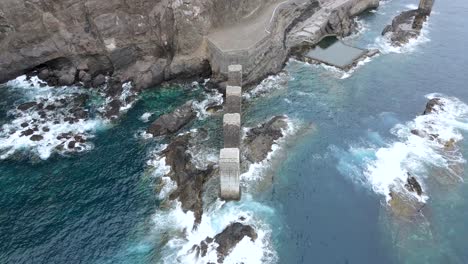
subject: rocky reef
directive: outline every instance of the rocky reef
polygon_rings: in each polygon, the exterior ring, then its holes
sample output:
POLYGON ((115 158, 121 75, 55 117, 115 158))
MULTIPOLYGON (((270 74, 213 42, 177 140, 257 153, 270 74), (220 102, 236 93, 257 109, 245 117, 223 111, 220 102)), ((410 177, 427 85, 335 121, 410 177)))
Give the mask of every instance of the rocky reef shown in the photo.
POLYGON ((223 263, 224 259, 241 240, 245 237, 249 237, 253 242, 258 238, 257 234, 253 227, 237 222, 235 222, 226 227, 223 231, 217 234, 214 238, 208 237, 205 240, 201 241, 199 245, 194 245, 191 250, 196 252, 196 257, 202 257, 206 256, 209 247, 213 245, 213 244, 217 244, 216 250, 218 258, 218 263, 223 263))
MULTIPOLYGON (((214 64, 212 52, 208 47, 206 37, 213 31, 239 22, 247 17, 253 17, 267 7, 278 3, 274 0, 264 1, 259 0, 245 1, 206 1, 198 0, 187 2, 176 0, 160 0, 156 1, 142 0, 135 1, 119 0, 103 1, 91 0, 43 1, 5 0, 0 2, 0 84, 23 74, 32 72, 51 85, 67 85, 79 83, 89 86, 98 86, 102 84, 105 76, 113 77, 121 83, 132 81, 136 90, 152 86, 169 79, 202 76, 211 76, 211 68, 221 72, 214 64)), ((259 50, 266 50, 268 53, 255 53, 255 67, 246 67, 245 83, 253 82, 260 79, 267 74, 280 70, 291 48, 307 41, 318 41, 323 34, 348 35, 353 29, 352 17, 369 8, 378 6, 378 0, 330 0, 326 1, 309 0, 300 2, 291 1, 281 5, 273 18, 268 37, 273 46, 268 47, 260 43, 259 50), (320 24, 314 34, 305 35, 303 29, 308 27, 311 23, 320 24)), ((222 75, 214 74, 221 79, 222 75)))
POLYGON ((432 10, 433 0, 421 0, 419 8, 414 10, 405 11, 400 14, 394 18, 391 24, 385 27, 382 33, 383 36, 388 35, 391 41, 393 46, 401 46, 408 43, 411 39, 415 39, 420 35, 423 28, 423 24, 429 16, 432 10))
POLYGON ((257 163, 262 161, 267 158, 268 153, 272 151, 272 147, 276 140, 277 140, 284 136, 284 131, 288 128, 287 117, 283 116, 275 116, 270 120, 253 128, 248 131, 243 143, 244 147, 244 155, 247 160, 252 163, 257 163))

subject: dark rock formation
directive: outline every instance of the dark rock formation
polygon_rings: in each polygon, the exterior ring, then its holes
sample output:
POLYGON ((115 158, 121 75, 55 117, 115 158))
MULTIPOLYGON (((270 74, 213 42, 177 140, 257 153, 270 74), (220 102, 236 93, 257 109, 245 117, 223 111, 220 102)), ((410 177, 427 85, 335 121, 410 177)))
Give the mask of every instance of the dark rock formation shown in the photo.
POLYGON ((241 223, 235 222, 226 227, 221 233, 217 234, 214 238, 208 237, 199 244, 201 245, 194 245, 191 251, 196 251, 197 256, 201 256, 202 257, 206 256, 209 244, 213 243, 217 243, 218 245, 217 249, 218 263, 223 263, 225 257, 229 255, 232 250, 243 238, 247 236, 253 241, 254 241, 259 237, 253 227, 241 223))
POLYGON ((250 162, 255 163, 262 161, 266 158, 269 152, 272 151, 272 146, 276 140, 284 136, 283 134, 283 130, 287 129, 288 125, 286 121, 288 119, 283 116, 276 116, 269 121, 256 127, 251 129, 248 133, 244 141, 245 156, 250 162))
POLYGON ((417 38, 420 34, 423 27, 423 24, 427 19, 432 9, 433 0, 422 0, 419 8, 415 10, 404 11, 399 15, 393 19, 392 24, 386 26, 383 31, 382 35, 390 34, 390 38, 393 45, 397 46, 401 46, 409 42, 410 38, 411 39, 417 38))
POLYGON ((432 98, 434 99, 430 99, 428 103, 427 102, 426 107, 423 113, 423 115, 426 115, 431 113, 436 112, 439 110, 437 109, 443 110, 443 103, 441 99, 439 98, 432 98))
POLYGON ((420 197, 423 193, 421 185, 419 183, 416 178, 412 176, 408 173, 407 183, 405 185, 406 189, 412 192, 416 192, 420 197))
POLYGON ((162 153, 166 158, 166 164, 172 169, 169 175, 177 184, 177 189, 168 197, 172 200, 179 199, 185 212, 190 211, 194 212, 195 218, 195 223, 200 223, 201 221, 203 210, 203 203, 202 196, 204 184, 213 174, 213 167, 209 166, 206 170, 198 170, 192 162, 192 156, 188 153, 187 153, 190 135, 184 135, 186 136, 177 137, 162 153))
POLYGON ((196 114, 192 107, 193 101, 188 101, 183 105, 172 112, 161 116, 155 121, 151 124, 147 131, 154 136, 160 136, 174 133, 176 132, 195 118, 196 114))

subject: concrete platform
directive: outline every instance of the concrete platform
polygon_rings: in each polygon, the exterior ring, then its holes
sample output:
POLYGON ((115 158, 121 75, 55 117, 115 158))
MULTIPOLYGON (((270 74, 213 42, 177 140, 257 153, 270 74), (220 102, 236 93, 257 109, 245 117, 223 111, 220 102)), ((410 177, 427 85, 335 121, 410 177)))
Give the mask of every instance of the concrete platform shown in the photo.
POLYGON ((228 200, 240 200, 240 152, 238 148, 225 148, 221 149, 219 162, 220 168, 220 195, 221 199, 228 200))

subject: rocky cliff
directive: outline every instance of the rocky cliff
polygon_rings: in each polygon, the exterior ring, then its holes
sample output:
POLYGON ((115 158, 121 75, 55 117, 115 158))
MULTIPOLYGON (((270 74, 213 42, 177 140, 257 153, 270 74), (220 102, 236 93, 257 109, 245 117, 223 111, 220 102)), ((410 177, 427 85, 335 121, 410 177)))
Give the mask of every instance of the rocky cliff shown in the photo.
MULTIPOLYGON (((35 69, 48 68, 56 69, 62 71, 57 78, 63 85, 74 81, 91 82, 101 74, 115 76, 123 82, 132 80, 138 88, 144 88, 171 79, 211 74, 210 59, 205 36, 215 29, 236 23, 244 18, 253 16, 265 6, 278 1, 270 0, 194 0, 188 1, 174 0, 3 0, 0 3, 0 83, 35 69)), ((284 7, 281 12, 273 34, 283 34, 271 39, 284 43, 295 26, 308 18, 312 9, 317 10, 323 5, 337 2, 350 3, 343 9, 330 15, 329 29, 338 33, 347 33, 350 27, 342 28, 343 22, 365 9, 376 6, 377 0, 307 0, 290 0, 290 9, 284 7)), ((273 56, 265 56, 270 61, 273 56)), ((282 45, 285 50, 287 45, 282 45)))

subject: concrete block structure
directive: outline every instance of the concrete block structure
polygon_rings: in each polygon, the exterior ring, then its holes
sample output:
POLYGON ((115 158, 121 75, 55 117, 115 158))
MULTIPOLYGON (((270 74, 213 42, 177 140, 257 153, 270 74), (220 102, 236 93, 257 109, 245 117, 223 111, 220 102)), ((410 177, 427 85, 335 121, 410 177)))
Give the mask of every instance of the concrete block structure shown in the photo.
POLYGON ((225 114, 223 118, 224 143, 224 147, 227 148, 238 148, 240 147, 241 135, 241 118, 239 113, 234 113, 232 114, 225 114))
POLYGON ((228 113, 241 113, 242 97, 242 88, 239 86, 227 86, 226 91, 226 95, 225 112, 228 113))
POLYGON ((229 65, 228 68, 228 86, 242 86, 242 65, 229 65))
POLYGON ((221 199, 226 200, 240 200, 240 152, 238 148, 225 148, 220 151, 219 167, 220 171, 220 195, 221 199))

